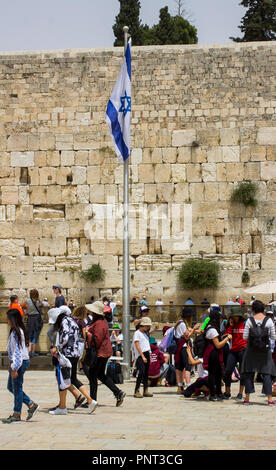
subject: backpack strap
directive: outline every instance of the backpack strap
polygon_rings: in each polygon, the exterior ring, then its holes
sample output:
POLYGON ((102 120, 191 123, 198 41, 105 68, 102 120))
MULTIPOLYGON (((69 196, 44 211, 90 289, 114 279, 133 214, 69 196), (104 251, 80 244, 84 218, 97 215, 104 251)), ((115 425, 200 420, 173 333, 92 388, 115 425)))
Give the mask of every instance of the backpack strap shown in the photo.
POLYGON ((257 327, 256 321, 255 320, 253 316, 248 318, 250 319, 250 320, 253 327, 257 327))
POLYGON ((185 321, 181 320, 178 322, 177 323, 174 328, 174 332, 175 332, 178 326, 183 322, 185 321))
POLYGON ((266 316, 263 321, 261 325, 262 328, 264 328, 266 324, 269 319, 270 318, 266 316))

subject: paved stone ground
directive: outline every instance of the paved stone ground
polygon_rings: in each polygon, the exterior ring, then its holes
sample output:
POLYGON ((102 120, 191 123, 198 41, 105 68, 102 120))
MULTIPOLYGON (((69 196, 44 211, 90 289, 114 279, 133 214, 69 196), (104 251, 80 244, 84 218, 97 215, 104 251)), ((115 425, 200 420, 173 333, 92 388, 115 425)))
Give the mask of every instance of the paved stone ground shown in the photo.
MULTIPOLYGON (((18 450, 36 449, 41 450, 81 449, 94 450, 165 450, 254 449, 263 450, 276 449, 276 408, 267 406, 265 397, 261 395, 261 385, 256 383, 256 392, 252 397, 252 406, 244 406, 232 400, 216 403, 209 402, 202 399, 187 399, 176 395, 176 388, 159 387, 150 389, 154 394, 154 398, 133 399, 134 380, 128 381, 120 387, 128 394, 122 407, 116 408, 114 398, 108 389, 103 385, 99 386, 98 400, 100 405, 92 415, 88 415, 85 409, 73 410, 74 398, 68 393, 68 416, 51 416, 46 409, 57 404, 57 388, 53 371, 28 371, 25 375, 24 389, 41 407, 32 420, 25 422, 26 406, 23 410, 23 422, 9 425, 0 422, 0 435, 1 449, 18 450)), ((1 418, 6 417, 12 412, 13 398, 6 389, 7 371, 0 371, 0 384, 1 418)), ((234 384, 233 395, 237 393, 238 386, 234 384)), ((81 380, 87 385, 87 379, 80 375, 81 380)))

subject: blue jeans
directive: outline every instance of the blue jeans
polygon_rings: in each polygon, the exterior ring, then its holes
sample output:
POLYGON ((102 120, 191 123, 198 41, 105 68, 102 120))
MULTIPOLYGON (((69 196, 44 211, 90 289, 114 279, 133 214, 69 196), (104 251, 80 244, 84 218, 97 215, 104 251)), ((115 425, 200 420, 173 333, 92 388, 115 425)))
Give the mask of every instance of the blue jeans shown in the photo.
POLYGON ((24 360, 22 365, 18 371, 18 375, 14 380, 12 377, 10 371, 9 374, 7 388, 14 396, 14 414, 21 414, 22 404, 25 403, 28 407, 32 404, 32 400, 24 393, 23 388, 23 377, 25 372, 29 366, 30 362, 29 360, 24 360))

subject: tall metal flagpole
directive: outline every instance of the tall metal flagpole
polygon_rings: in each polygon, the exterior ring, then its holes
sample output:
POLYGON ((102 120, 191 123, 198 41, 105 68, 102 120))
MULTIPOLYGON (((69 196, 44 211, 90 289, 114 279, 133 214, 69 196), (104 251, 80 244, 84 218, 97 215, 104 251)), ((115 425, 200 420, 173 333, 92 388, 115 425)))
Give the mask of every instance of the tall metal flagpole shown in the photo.
MULTIPOLYGON (((129 197, 129 166, 128 162, 129 158, 124 161, 124 189, 123 187, 124 195, 124 227, 123 250, 123 329, 123 342, 124 346, 123 351, 123 355, 124 361, 127 365, 124 376, 126 380, 130 379, 130 293, 129 258, 129 232, 128 219, 129 197)), ((128 35, 129 27, 125 26, 123 27, 124 34, 124 48, 126 52, 128 41, 128 35)))

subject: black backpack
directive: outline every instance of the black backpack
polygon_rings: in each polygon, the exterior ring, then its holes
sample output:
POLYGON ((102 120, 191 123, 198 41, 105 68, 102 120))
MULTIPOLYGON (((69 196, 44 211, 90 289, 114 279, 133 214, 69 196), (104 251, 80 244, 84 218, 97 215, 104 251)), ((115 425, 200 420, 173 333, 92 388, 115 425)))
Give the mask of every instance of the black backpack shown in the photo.
POLYGON ((193 351, 195 356, 199 358, 203 358, 204 353, 207 344, 204 332, 203 332, 196 336, 196 337, 193 344, 193 351))
POLYGON ((106 375, 110 377, 112 377, 111 378, 115 384, 122 384, 124 383, 123 376, 120 364, 114 361, 111 361, 108 363, 106 375))
POLYGON ((250 348, 257 352, 264 352, 268 350, 269 350, 270 346, 269 331, 268 327, 264 327, 269 319, 269 317, 264 318, 264 319, 261 325, 258 325, 253 317, 249 317, 252 324, 252 326, 249 331, 249 344, 250 348))
POLYGON ((168 368, 166 376, 166 380, 170 386, 175 386, 176 384, 176 375, 175 368, 174 366, 170 364, 168 368))

